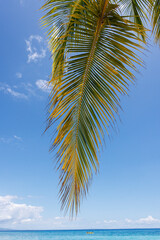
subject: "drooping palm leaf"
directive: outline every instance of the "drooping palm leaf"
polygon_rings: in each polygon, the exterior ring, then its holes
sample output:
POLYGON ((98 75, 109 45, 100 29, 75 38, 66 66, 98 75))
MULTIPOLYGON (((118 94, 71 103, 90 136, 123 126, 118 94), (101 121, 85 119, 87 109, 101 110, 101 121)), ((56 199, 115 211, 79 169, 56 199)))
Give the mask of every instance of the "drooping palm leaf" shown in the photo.
MULTIPOLYGON (((146 40, 146 33, 145 28, 147 23, 148 25, 149 16, 152 4, 152 0, 120 0, 117 2, 119 2, 122 12, 123 15, 127 15, 129 17, 130 21, 132 21, 136 24, 138 29, 139 29, 138 34, 141 35, 142 39, 145 40, 146 40)), ((147 27, 148 29, 148 26, 147 27)))
POLYGON ((67 54, 66 49, 67 39, 70 34, 70 27, 71 29, 73 23, 72 19, 72 15, 76 10, 77 6, 83 1, 81 0, 48 0, 42 7, 41 9, 48 12, 42 17, 42 22, 45 27, 50 28, 48 29, 48 33, 49 45, 51 50, 53 62, 52 71, 52 81, 54 78, 54 81, 59 81, 63 75, 64 67, 64 62, 67 54))
POLYGON ((160 0, 156 0, 154 1, 153 10, 152 18, 153 28, 153 32, 155 36, 155 40, 157 43, 158 41, 160 46, 160 1, 160 0))
MULTIPOLYGON (((138 30, 137 25, 123 18, 118 12, 118 5, 112 4, 105 0, 84 0, 83 3, 76 5, 76 9, 71 15, 69 22, 69 31, 64 31, 59 39, 56 44, 61 47, 63 52, 67 52, 63 60, 63 72, 61 68, 52 69, 56 72, 55 77, 61 76, 61 81, 56 82, 51 96, 50 109, 49 126, 54 120, 58 119, 58 123, 57 132, 52 147, 57 149, 60 173, 60 181, 61 185, 60 192, 60 196, 62 203, 62 208, 70 209, 71 213, 77 213, 83 196, 88 190, 88 185, 91 179, 93 169, 97 171, 99 164, 97 154, 103 133, 104 129, 108 130, 115 120, 120 105, 119 98, 120 94, 127 94, 129 84, 134 77, 131 71, 136 69, 135 63, 142 63, 135 53, 139 46, 140 39, 137 36, 138 30), (66 39, 65 45, 61 44, 61 39, 66 39)), ((56 10, 46 4, 49 10, 55 12, 55 17, 57 9, 61 7, 61 2, 64 3, 64 1, 49 1, 57 4, 56 10)), ((54 51, 52 48, 56 46, 51 44, 52 51, 55 55, 52 60, 56 62, 55 57, 58 58, 60 53, 59 50, 54 51)), ((66 8, 70 9, 70 3, 66 8)), ((71 2, 75 3, 75 1, 65 1, 71 2)))

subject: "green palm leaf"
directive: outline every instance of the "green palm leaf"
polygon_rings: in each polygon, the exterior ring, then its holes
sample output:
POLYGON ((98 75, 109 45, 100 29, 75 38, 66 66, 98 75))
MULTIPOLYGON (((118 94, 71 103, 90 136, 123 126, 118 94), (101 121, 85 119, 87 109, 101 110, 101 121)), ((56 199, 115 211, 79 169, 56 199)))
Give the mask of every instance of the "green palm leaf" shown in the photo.
POLYGON ((60 81, 62 76, 63 76, 64 66, 64 61, 66 57, 67 52, 66 51, 66 46, 68 37, 70 33, 70 27, 71 29, 73 23, 72 19, 72 15, 76 10, 77 6, 83 1, 81 0, 74 0, 76 1, 71 0, 65 1, 67 0, 49 0, 40 8, 44 11, 48 11, 47 12, 42 18, 42 20, 43 26, 48 27, 47 35, 49 39, 49 44, 52 55, 53 62, 52 71, 52 81, 60 81))
POLYGON ((153 28, 153 32, 155 36, 155 41, 160 43, 160 0, 156 0, 153 5, 153 11, 152 18, 153 28))
MULTIPOLYGON (((60 197, 62 204, 62 208, 70 209, 71 214, 78 212, 82 197, 87 193, 89 184, 92 177, 92 170, 97 171, 99 167, 97 153, 104 134, 104 128, 107 132, 114 122, 120 106, 120 94, 127 94, 129 83, 133 81, 134 77, 131 70, 136 70, 135 63, 142 64, 135 52, 140 48, 139 41, 141 41, 137 36, 139 30, 136 25, 120 16, 118 12, 118 5, 109 3, 108 1, 100 0, 83 0, 81 4, 77 4, 69 19, 67 27, 68 30, 63 32, 57 42, 57 46, 61 46, 62 50, 66 54, 63 60, 63 70, 60 68, 53 68, 53 75, 54 77, 61 76, 61 80, 54 83, 50 104, 49 127, 56 119, 58 124, 55 138, 53 142, 52 149, 57 148, 58 161, 60 172, 60 197), (66 38, 66 44, 64 46, 60 40, 66 38)), ((60 8, 64 1, 48 1, 58 5, 55 11, 51 6, 47 6, 53 14, 57 14, 57 9, 60 8)), ((50 46, 54 54, 53 59, 57 63, 55 56, 58 58, 56 51, 60 54, 59 50, 53 50, 54 44, 50 46)), ((71 8, 70 1, 65 1, 67 3, 66 10, 71 8)), ((51 83, 56 80, 53 77, 51 83)))
POLYGON ((133 21, 137 26, 138 30, 138 34, 141 35, 142 39, 145 40, 146 40, 146 33, 145 28, 146 22, 147 24, 149 19, 148 16, 149 16, 152 4, 152 0, 120 0, 119 2, 121 9, 123 13, 123 15, 125 14, 129 17, 130 21, 133 21))

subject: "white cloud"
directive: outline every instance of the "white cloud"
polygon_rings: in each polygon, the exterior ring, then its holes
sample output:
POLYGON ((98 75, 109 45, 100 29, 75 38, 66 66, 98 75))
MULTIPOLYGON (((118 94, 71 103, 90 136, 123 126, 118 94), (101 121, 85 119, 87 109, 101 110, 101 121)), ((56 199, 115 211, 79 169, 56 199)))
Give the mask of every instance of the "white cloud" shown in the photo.
POLYGON ((115 220, 104 220, 104 223, 108 224, 117 223, 117 221, 115 220))
POLYGON ((142 218, 144 217, 137 219, 131 219, 127 218, 123 220, 122 219, 112 220, 113 219, 109 220, 99 221, 97 219, 96 223, 95 228, 113 228, 145 228, 150 227, 155 228, 160 226, 160 219, 154 217, 149 215, 149 216, 142 218))
POLYGON ((24 140, 20 137, 16 135, 15 135, 11 137, 0 137, 0 143, 7 144, 16 144, 17 146, 17 143, 19 147, 19 143, 23 141, 24 140))
POLYGON ((5 82, 0 82, 0 91, 4 93, 5 94, 11 95, 13 97, 17 99, 22 99, 27 100, 31 97, 35 97, 39 99, 43 99, 43 95, 37 90, 39 89, 44 92, 50 93, 51 89, 52 89, 51 86, 49 86, 47 81, 45 80, 37 80, 34 86, 30 83, 24 82, 19 82, 19 84, 17 85, 11 85, 3 83, 5 82))
POLYGON ((125 222, 130 223, 134 222, 133 221, 133 220, 127 218, 126 217, 125 222))
POLYGON ((160 223, 160 219, 153 218, 152 216, 149 216, 145 218, 141 218, 136 221, 136 223, 143 224, 149 224, 156 223, 160 223))
POLYGON ((128 219, 129 218, 125 219, 126 222, 130 224, 130 223, 133 224, 149 224, 160 223, 160 219, 153 218, 152 216, 149 216, 145 218, 141 218, 136 220, 128 219))
POLYGON ((31 96, 36 96, 36 95, 33 85, 30 83, 22 83, 21 87, 27 92, 28 97, 31 96))
POLYGON ((5 196, 0 196, 0 202, 4 201, 5 202, 11 201, 11 200, 19 198, 16 196, 7 195, 5 196))
POLYGON ((0 224, 9 224, 7 223, 14 224, 18 224, 32 222, 41 219, 41 214, 44 208, 35 206, 24 204, 26 203, 20 204, 21 203, 16 203, 13 201, 19 198, 16 196, 0 196, 0 224))
POLYGON ((28 40, 26 40, 27 49, 28 55, 28 61, 27 61, 28 63, 32 62, 36 62, 40 59, 44 58, 46 55, 46 50, 43 45, 44 45, 43 42, 43 38, 41 36, 37 35, 31 35, 28 40), (40 46, 37 46, 37 42, 38 44, 40 46), (34 40, 34 44, 33 42, 34 40), (36 40, 36 44, 35 42, 36 40))
POLYGON ((60 220, 64 218, 62 217, 57 216, 56 218, 55 216, 55 220, 60 220))
POLYGON ((79 218, 75 218, 71 219, 69 217, 65 216, 66 217, 60 216, 56 216, 52 222, 53 222, 53 226, 63 228, 63 227, 67 227, 67 225, 69 229, 71 225, 73 226, 75 226, 73 225, 78 226, 78 223, 80 219, 79 218))
POLYGON ((18 98, 27 99, 28 99, 28 96, 23 93, 18 92, 14 90, 9 87, 5 89, 7 90, 6 91, 11 95, 14 97, 18 98))
POLYGON ((13 90, 14 89, 7 84, 0 82, 0 91, 2 91, 6 94, 10 94, 12 96, 16 98, 27 99, 28 99, 28 96, 26 94, 13 90))
POLYGON ((19 140, 17 141, 22 141, 22 138, 18 136, 14 135, 14 139, 19 140))
POLYGON ((17 71, 16 76, 17 78, 21 79, 22 77, 22 73, 18 72, 17 71))
POLYGON ((49 87, 48 81, 44 80, 40 80, 42 79, 36 81, 36 86, 41 90, 45 92, 48 92, 48 94, 51 90, 52 89, 50 85, 49 87))

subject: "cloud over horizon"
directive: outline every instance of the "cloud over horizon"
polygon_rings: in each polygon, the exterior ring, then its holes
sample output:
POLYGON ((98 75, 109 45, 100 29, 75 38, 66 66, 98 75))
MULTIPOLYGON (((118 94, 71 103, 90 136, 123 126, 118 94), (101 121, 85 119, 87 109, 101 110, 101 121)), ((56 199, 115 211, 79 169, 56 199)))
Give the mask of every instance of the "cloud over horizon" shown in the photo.
POLYGON ((82 218, 78 218, 71 220, 67 215, 66 217, 60 216, 54 216, 50 218, 46 218, 42 217, 43 207, 26 204, 24 201, 25 198, 20 198, 16 196, 7 195, 5 196, 0 196, 0 227, 4 228, 19 229, 59 229, 82 229, 87 228, 104 229, 111 228, 109 229, 122 228, 120 229, 126 228, 130 228, 153 227, 159 226, 160 222, 160 219, 155 218, 149 215, 148 217, 143 217, 136 220, 129 219, 119 220, 108 219, 103 221, 99 220, 88 221, 87 219, 82 218), (23 203, 17 203, 17 201, 23 201, 23 203))
POLYGON ((149 224, 160 223, 160 219, 157 219, 149 215, 149 216, 142 218, 140 218, 136 220, 128 219, 128 218, 124 220, 128 223, 131 224, 147 224, 148 225, 149 224))
POLYGON ((37 220, 41 219, 41 213, 43 212, 43 208, 38 206, 38 207, 36 206, 28 205, 24 203, 15 203, 15 200, 19 200, 17 196, 13 196, 7 195, 5 196, 0 196, 0 226, 8 224, 13 225, 17 224, 33 222, 37 220))

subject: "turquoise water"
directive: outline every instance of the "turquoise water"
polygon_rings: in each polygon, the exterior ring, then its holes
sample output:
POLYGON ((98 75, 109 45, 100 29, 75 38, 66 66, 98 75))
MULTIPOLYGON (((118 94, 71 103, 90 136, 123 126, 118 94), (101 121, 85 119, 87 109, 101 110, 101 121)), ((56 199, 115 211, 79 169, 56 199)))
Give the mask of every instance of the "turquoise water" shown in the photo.
POLYGON ((52 231, 12 231, 0 232, 0 240, 160 240, 160 229, 141 229, 137 230, 91 230, 95 233, 91 235, 85 233, 90 230, 70 230, 58 231, 60 230, 52 231))

